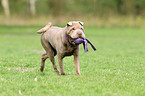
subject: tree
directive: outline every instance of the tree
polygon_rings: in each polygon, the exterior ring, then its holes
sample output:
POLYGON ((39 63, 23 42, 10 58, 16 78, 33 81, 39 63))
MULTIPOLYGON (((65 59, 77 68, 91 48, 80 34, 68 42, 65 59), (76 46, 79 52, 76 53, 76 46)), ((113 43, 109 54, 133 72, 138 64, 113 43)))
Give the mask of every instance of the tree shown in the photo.
POLYGON ((4 10, 6 16, 9 17, 10 15, 9 3, 8 0, 1 0, 1 3, 4 10))
POLYGON ((30 0, 30 11, 31 15, 35 15, 36 11, 35 4, 36 0, 30 0))

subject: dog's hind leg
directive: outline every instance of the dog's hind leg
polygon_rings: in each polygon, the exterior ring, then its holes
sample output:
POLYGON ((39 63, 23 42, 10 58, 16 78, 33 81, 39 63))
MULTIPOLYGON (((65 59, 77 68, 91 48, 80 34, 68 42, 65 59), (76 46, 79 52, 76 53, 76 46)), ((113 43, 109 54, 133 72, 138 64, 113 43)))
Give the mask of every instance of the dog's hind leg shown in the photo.
POLYGON ((53 65, 54 71, 57 72, 55 73, 59 75, 61 73, 57 70, 59 69, 57 68, 55 60, 54 55, 49 55, 49 58, 53 65))
MULTIPOLYGON (((56 73, 57 74, 59 74, 58 68, 57 68, 54 56, 56 55, 56 53, 52 47, 49 42, 48 42, 43 39, 42 38, 42 43, 41 41, 43 48, 44 46, 44 48, 46 52, 46 53, 43 57, 45 58, 46 55, 47 57, 45 60, 48 58, 49 58, 52 63, 54 70, 56 73)), ((44 63, 41 63, 41 66, 43 66, 39 69, 41 70, 42 67, 43 70, 44 66, 44 63)), ((45 62, 43 59, 42 62, 45 62)))
POLYGON ((43 53, 41 59, 40 71, 43 72, 45 64, 45 61, 48 57, 47 53, 43 53))
MULTIPOLYGON (((43 53, 45 54, 42 54, 41 61, 40 71, 43 72, 45 64, 45 60, 48 58, 48 54, 47 53, 43 53)), ((49 56, 49 58, 53 65, 54 71, 57 73, 55 74, 59 74, 58 68, 57 68, 54 56, 49 56)))

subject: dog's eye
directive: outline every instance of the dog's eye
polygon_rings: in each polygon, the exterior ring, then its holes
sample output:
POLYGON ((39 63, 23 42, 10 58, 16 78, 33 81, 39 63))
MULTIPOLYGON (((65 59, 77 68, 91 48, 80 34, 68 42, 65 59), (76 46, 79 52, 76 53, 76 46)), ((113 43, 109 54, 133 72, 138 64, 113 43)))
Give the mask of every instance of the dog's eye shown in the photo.
POLYGON ((75 28, 72 28, 72 30, 75 30, 75 28))
POLYGON ((82 28, 80 29, 84 31, 84 29, 82 28))

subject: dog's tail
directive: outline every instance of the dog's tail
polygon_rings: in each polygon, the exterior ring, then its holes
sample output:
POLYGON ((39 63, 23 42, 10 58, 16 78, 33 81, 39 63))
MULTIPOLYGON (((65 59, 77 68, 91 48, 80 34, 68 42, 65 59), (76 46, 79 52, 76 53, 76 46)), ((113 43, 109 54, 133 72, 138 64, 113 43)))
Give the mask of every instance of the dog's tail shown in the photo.
POLYGON ((51 21, 50 23, 49 21, 48 24, 46 26, 36 32, 39 34, 40 34, 48 30, 52 25, 51 21))

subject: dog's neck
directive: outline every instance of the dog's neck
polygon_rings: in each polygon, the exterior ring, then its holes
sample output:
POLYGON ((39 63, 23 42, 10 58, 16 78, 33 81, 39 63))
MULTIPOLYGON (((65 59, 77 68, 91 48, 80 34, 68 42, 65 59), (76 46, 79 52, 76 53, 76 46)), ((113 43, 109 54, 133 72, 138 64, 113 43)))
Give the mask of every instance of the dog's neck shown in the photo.
POLYGON ((66 35, 64 35, 66 40, 69 42, 69 40, 66 35))

